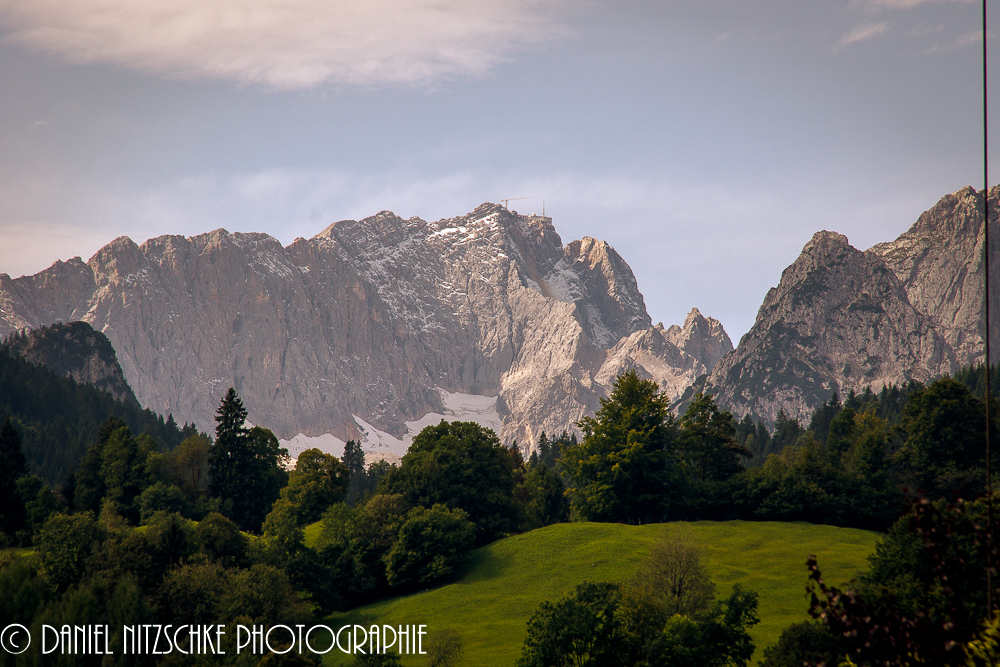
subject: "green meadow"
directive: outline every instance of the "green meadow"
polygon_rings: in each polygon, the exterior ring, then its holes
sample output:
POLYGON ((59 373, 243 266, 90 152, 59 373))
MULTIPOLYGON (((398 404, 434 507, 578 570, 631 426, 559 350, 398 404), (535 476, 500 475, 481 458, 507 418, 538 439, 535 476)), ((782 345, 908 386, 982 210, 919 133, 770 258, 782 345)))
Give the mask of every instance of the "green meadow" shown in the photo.
MULTIPOLYGON (((869 531, 799 523, 729 521, 725 522, 684 522, 638 526, 591 523, 562 523, 503 539, 475 551, 467 567, 453 583, 405 596, 389 599, 326 618, 331 628, 349 624, 427 625, 428 638, 436 631, 450 627, 460 635, 465 647, 462 665, 514 666, 524 639, 527 620, 542 601, 558 599, 583 581, 621 581, 630 577, 648 554, 653 544, 663 536, 683 534, 698 547, 720 596, 727 594, 735 582, 758 592, 760 624, 752 630, 759 658, 761 649, 776 641, 782 630, 790 624, 808 618, 805 594, 807 556, 817 555, 826 583, 844 584, 866 567, 866 557, 873 552, 879 534, 869 531)), ((345 664, 349 659, 335 650, 326 656, 326 665, 345 664)), ((309 541, 316 540, 319 524, 306 529, 309 541)), ((404 658, 404 664, 425 664, 426 657, 404 658)))

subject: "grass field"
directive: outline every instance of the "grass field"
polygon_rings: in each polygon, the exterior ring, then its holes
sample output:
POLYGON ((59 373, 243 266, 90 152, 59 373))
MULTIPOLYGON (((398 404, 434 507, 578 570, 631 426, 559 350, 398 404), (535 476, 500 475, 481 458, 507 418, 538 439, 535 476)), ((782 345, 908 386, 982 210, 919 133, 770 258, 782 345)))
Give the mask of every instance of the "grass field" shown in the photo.
MULTIPOLYGON (((762 648, 776 641, 785 626, 807 618, 805 592, 806 575, 805 560, 811 554, 817 555, 826 582, 841 585, 862 570, 880 535, 866 531, 800 523, 752 522, 733 521, 658 524, 642 526, 586 523, 559 524, 501 540, 476 551, 461 577, 453 583, 407 596, 391 599, 327 618, 331 628, 349 623, 389 625, 425 624, 429 633, 450 627, 461 636, 465 649, 462 665, 508 667, 516 662, 523 642, 528 618, 542 601, 558 599, 583 581, 624 580, 634 572, 657 539, 666 534, 686 533, 699 550, 720 595, 726 595, 735 582, 758 592, 761 623, 752 630, 758 657, 762 648)), ((334 651, 326 656, 329 666, 348 662, 347 657, 334 651)), ((409 666, 426 664, 426 656, 403 659, 409 666)))

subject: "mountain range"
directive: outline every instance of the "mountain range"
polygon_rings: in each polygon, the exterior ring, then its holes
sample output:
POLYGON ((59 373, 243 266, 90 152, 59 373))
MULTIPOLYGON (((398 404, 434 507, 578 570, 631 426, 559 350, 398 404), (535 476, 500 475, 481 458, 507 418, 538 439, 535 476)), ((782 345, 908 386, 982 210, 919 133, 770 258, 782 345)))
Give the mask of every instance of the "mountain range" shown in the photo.
POLYGON ((362 438, 370 448, 401 454, 418 428, 438 417, 470 416, 497 426, 504 441, 534 442, 542 431, 559 432, 596 408, 620 372, 636 367, 674 397, 733 348, 720 323, 693 310, 682 327, 652 326, 630 267, 609 244, 587 237, 564 246, 548 217, 518 215, 498 205, 484 204, 468 215, 432 222, 382 212, 367 219, 338 221, 310 239, 297 239, 286 247, 267 235, 215 231, 194 237, 162 236, 137 245, 125 236, 109 243, 85 263, 78 258, 56 263, 41 273, 14 279, 0 273, 0 334, 62 321, 84 320, 109 338, 138 401, 161 413, 209 427, 220 396, 232 385, 244 399, 252 421, 304 446, 309 437, 323 437, 334 450, 349 438, 362 438))
MULTIPOLYGON (((982 360, 982 196, 966 188, 943 198, 896 240, 861 252, 836 232, 818 232, 766 297, 754 325, 735 348, 720 323, 692 308, 683 325, 653 326, 630 267, 608 243, 587 237, 564 246, 549 217, 518 214, 496 204, 484 204, 468 215, 431 222, 384 212, 365 219, 338 221, 310 239, 298 239, 284 247, 272 236, 216 231, 192 237, 162 236, 138 245, 123 236, 84 262, 78 257, 16 280, 0 273, 0 333, 77 320, 88 322, 111 341, 128 381, 142 405, 208 429, 220 397, 230 385, 241 393, 253 422, 270 428, 297 449, 318 443, 336 452, 348 438, 361 438, 370 450, 402 454, 418 429, 441 418, 471 418, 498 429, 503 441, 535 442, 541 431, 560 432, 597 408, 618 375, 629 368, 654 381, 675 401, 693 386, 711 392, 727 409, 772 421, 780 409, 801 420, 833 393, 935 377, 982 360)), ((992 230, 1000 188, 990 192, 992 230)))
MULTIPOLYGON (((845 236, 828 230, 816 233, 766 296, 754 324, 735 351, 714 367, 703 388, 737 415, 749 414, 773 422, 779 411, 805 422, 813 410, 836 391, 843 397, 848 391, 880 390, 883 385, 902 384, 912 379, 923 382, 984 361, 984 248, 982 193, 968 187, 943 197, 895 241, 880 243, 864 251, 852 247, 845 236)), ((1000 235, 996 219, 1000 188, 991 188, 989 201, 992 310, 990 331, 1000 332, 1000 276, 1000 235)), ((1000 358, 1000 345, 990 349, 993 364, 1000 358)))

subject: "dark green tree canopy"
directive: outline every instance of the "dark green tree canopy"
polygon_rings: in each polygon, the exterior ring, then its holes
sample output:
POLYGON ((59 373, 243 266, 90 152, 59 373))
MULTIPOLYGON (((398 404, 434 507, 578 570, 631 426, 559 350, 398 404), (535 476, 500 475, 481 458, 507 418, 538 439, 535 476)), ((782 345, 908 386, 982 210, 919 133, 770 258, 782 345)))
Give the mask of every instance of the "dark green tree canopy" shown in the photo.
POLYGON ((247 430, 245 426, 247 411, 235 390, 231 387, 223 398, 216 415, 216 440, 209 452, 210 492, 221 500, 225 514, 244 530, 258 531, 289 476, 284 467, 289 455, 270 430, 258 427, 247 430))
POLYGON ((349 470, 338 458, 314 448, 303 451, 297 458, 295 469, 290 473, 288 483, 281 491, 281 498, 290 504, 298 524, 303 525, 318 521, 327 507, 345 499, 349 483, 349 470))
POLYGON ((20 433, 14 426, 9 416, 0 428, 0 488, 13 487, 14 482, 28 472, 27 463, 22 447, 22 441, 20 433))
POLYGON ((736 428, 732 414, 718 407, 710 394, 698 393, 680 420, 682 435, 682 445, 689 463, 701 481, 712 480, 725 480, 744 469, 740 457, 752 457, 752 452, 736 440, 736 428))
POLYGON ((8 417, 0 428, 0 533, 12 533, 23 528, 25 523, 25 511, 24 504, 17 491, 18 480, 27 474, 27 463, 22 448, 21 435, 8 417))
MULTIPOLYGON (((969 496, 984 491, 985 467, 985 404, 973 395, 965 385, 951 378, 943 378, 910 395, 903 411, 902 425, 906 438, 897 459, 914 473, 914 482, 931 497, 959 495, 969 496)), ((995 443, 997 434, 994 429, 992 435, 995 443)), ((991 428, 997 428, 994 421, 991 428)))
POLYGON ((390 471, 383 480, 380 490, 389 493, 402 494, 410 505, 429 509, 439 502, 453 509, 463 509, 476 526, 477 542, 483 544, 504 534, 516 531, 519 523, 519 509, 514 499, 513 458, 492 431, 473 422, 442 422, 438 425, 425 427, 414 439, 399 468, 390 471))
POLYGON ((568 491, 581 518, 600 521, 644 522, 660 520, 663 514, 663 502, 671 483, 673 450, 676 439, 676 421, 670 411, 668 398, 659 391, 655 382, 641 379, 631 369, 617 379, 609 398, 601 400, 601 407, 593 417, 585 417, 577 424, 585 434, 579 446, 563 448, 561 466, 570 479, 568 491))
POLYGON ((708 610, 694 617, 679 614, 669 615, 656 605, 635 598, 618 584, 609 582, 583 582, 571 593, 554 603, 544 602, 529 620, 527 635, 517 667, 661 667, 746 667, 755 649, 748 630, 759 621, 757 614, 758 595, 736 586, 725 601, 717 602, 708 610))
POLYGON ((342 462, 347 468, 352 479, 357 475, 362 474, 365 470, 365 456, 363 451, 359 442, 355 440, 349 440, 345 445, 344 453, 342 457, 342 462))
MULTIPOLYGON (((0 338, 0 424, 9 417, 20 431, 30 472, 38 474, 50 485, 62 484, 88 448, 94 444, 100 424, 111 414, 123 420, 135 434, 150 434, 161 448, 171 449, 187 434, 172 421, 128 401, 122 401, 90 384, 78 383, 69 377, 61 377, 49 368, 33 364, 9 351, 0 338)), ((193 424, 184 428, 196 433, 193 424)))
POLYGON ((583 582, 575 590, 555 603, 544 602, 529 620, 526 640, 517 667, 612 667, 630 665, 629 637, 624 633, 622 614, 619 608, 622 601, 620 585, 608 582, 583 582))
POLYGON ((386 558, 386 574, 389 585, 394 587, 417 584, 425 585, 456 572, 467 559, 474 542, 475 530, 462 509, 452 510, 443 505, 436 505, 430 509, 418 507, 410 511, 406 521, 400 528, 397 541, 386 558))
POLYGON ((99 514, 106 504, 117 513, 137 524, 140 517, 140 509, 136 500, 150 483, 146 470, 146 461, 151 453, 157 451, 156 443, 147 434, 135 438, 125 422, 110 416, 102 424, 98 432, 98 441, 85 454, 76 472, 73 504, 75 511, 88 511, 99 514))

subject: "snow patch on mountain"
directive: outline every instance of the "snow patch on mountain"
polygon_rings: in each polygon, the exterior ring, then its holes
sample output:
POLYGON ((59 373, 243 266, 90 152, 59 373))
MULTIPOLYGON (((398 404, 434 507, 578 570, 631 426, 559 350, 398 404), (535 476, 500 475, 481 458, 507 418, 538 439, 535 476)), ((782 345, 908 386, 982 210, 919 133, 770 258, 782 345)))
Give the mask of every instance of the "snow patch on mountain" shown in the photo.
POLYGON ((450 393, 440 389, 445 413, 428 413, 418 420, 405 422, 408 431, 404 438, 408 447, 414 436, 427 426, 436 425, 443 421, 472 421, 499 434, 502 423, 496 408, 497 397, 491 397, 460 393, 450 393))
MULTIPOLYGON (((366 454, 375 455, 373 459, 387 458, 393 462, 405 454, 416 435, 427 426, 436 425, 443 421, 472 421, 499 434, 502 423, 496 408, 497 397, 491 397, 460 393, 450 393, 440 389, 444 413, 429 413, 417 420, 405 422, 408 431, 401 440, 379 429, 355 414, 354 419, 362 436, 361 445, 366 454)), ((305 449, 314 448, 342 458, 346 442, 329 433, 313 437, 300 433, 288 440, 279 440, 281 446, 287 448, 291 457, 295 460, 305 449)))
POLYGON ((342 459, 346 443, 339 438, 328 433, 312 437, 300 433, 288 440, 279 440, 280 446, 287 449, 291 458, 296 460, 303 451, 314 448, 342 459))

